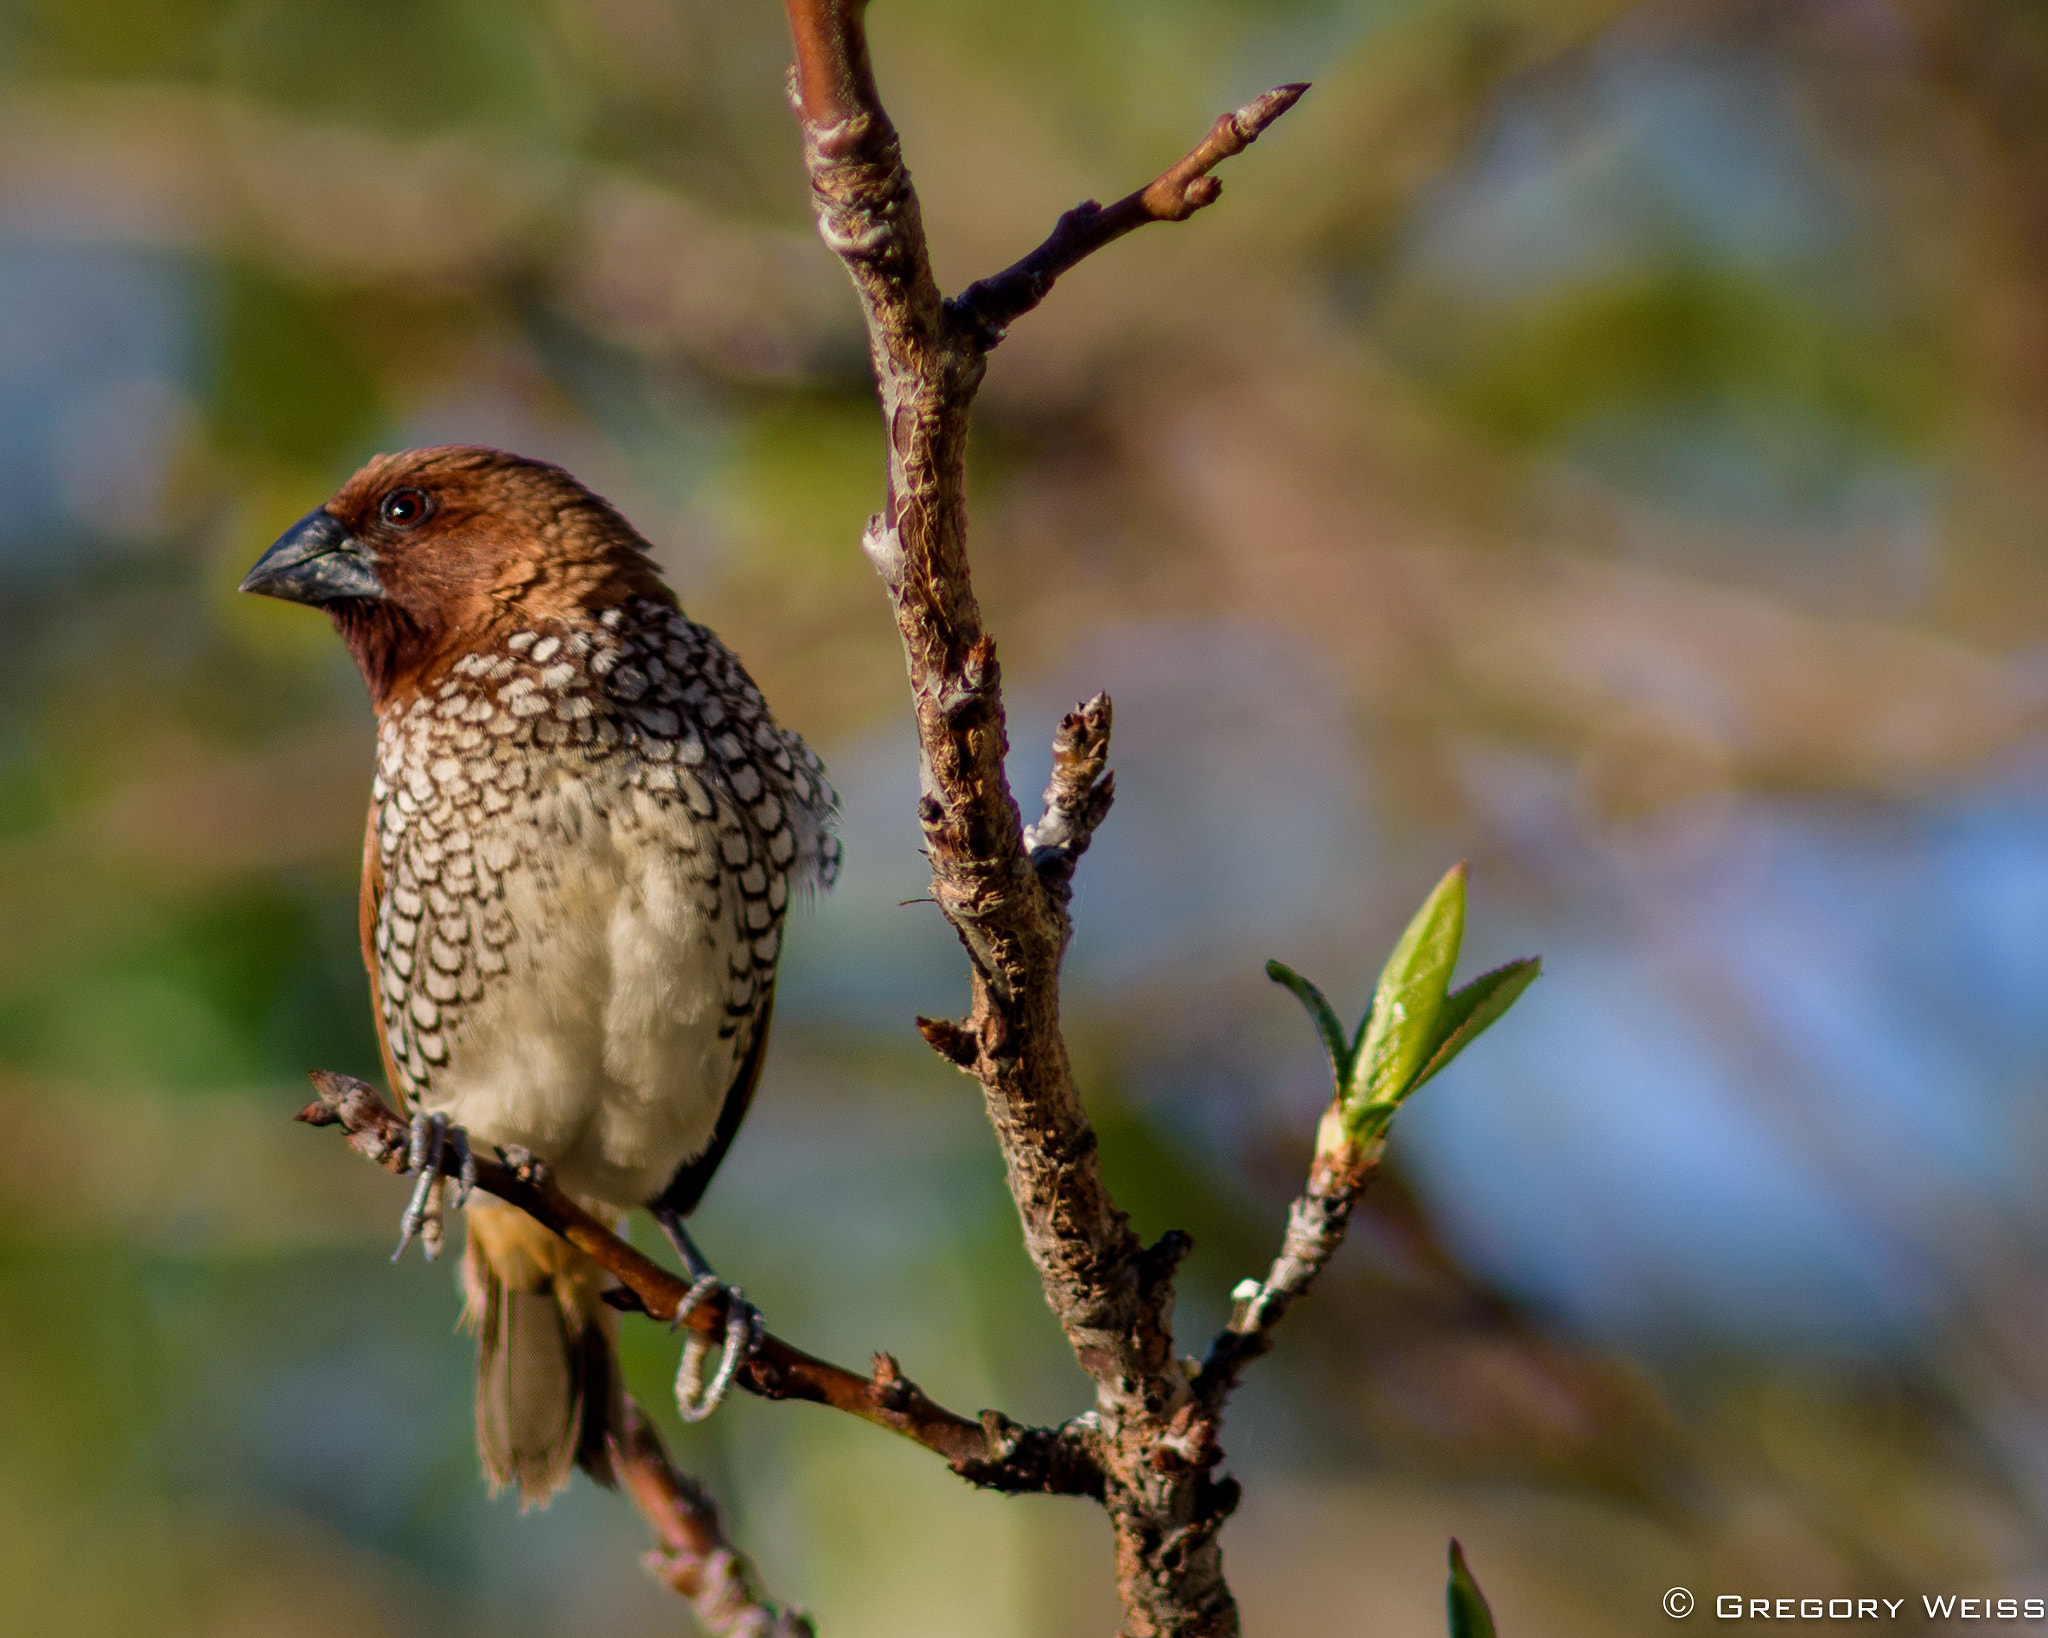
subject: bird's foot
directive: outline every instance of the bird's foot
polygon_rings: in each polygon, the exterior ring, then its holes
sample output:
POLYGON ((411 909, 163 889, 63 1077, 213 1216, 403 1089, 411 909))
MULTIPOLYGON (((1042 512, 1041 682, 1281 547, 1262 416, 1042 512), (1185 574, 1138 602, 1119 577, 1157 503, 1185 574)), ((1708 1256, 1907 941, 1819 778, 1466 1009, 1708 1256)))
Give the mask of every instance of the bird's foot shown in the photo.
POLYGON ((677 1408, 687 1422, 705 1420, 720 1405, 741 1365, 754 1353, 766 1331, 762 1317, 739 1288, 722 1282, 688 1232, 679 1214, 658 1207, 653 1215, 679 1253, 693 1284, 673 1323, 682 1327, 701 1304, 723 1292, 727 1304, 722 1357, 707 1387, 703 1374, 715 1341, 710 1333, 691 1330, 686 1342, 676 1381, 677 1408))
POLYGON ((477 1172, 466 1134, 461 1127, 451 1125, 445 1113, 416 1113, 412 1118, 406 1170, 419 1179, 401 1220, 401 1239, 391 1261, 398 1261, 416 1236, 428 1261, 436 1260, 443 1242, 442 1205, 445 1181, 444 1165, 451 1154, 457 1162, 457 1207, 466 1203, 476 1183, 477 1172))
POLYGON ((708 1386, 703 1375, 715 1342, 712 1333, 694 1330, 688 1332, 675 1384, 678 1411, 686 1422, 699 1422, 709 1417, 722 1403, 738 1371, 759 1346, 766 1329, 761 1315, 736 1285, 725 1285, 708 1269, 696 1278, 673 1323, 682 1327, 701 1305, 723 1293, 726 1309, 721 1358, 708 1386))

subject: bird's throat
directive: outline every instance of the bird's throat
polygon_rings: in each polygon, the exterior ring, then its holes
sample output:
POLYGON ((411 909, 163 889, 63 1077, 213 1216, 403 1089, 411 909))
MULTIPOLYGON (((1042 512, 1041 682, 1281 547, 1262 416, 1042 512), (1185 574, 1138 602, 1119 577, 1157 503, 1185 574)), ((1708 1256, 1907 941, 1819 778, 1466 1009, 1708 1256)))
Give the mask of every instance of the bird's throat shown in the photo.
POLYGON ((329 606, 328 612, 358 665, 375 709, 382 714, 389 704, 409 695, 445 643, 445 632, 420 621, 398 604, 387 601, 344 601, 329 606))

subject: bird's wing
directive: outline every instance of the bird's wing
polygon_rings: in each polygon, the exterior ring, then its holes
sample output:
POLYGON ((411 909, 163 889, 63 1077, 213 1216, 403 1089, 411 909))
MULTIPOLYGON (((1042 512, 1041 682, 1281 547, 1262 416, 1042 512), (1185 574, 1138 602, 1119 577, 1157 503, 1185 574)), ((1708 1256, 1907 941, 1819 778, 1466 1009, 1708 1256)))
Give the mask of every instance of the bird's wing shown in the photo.
POLYGON ((378 921, 384 889, 384 875, 379 839, 378 810, 374 798, 370 807, 365 833, 358 905, 359 933, 363 960, 369 983, 373 1017, 380 1055, 391 1095, 399 1102, 401 1113, 408 1113, 405 1084, 399 1076, 387 1036, 376 938, 378 921))
POLYGON ((751 1039, 726 1094, 711 1140, 702 1154, 683 1162, 664 1190, 649 1206, 684 1217, 694 1210, 731 1145, 747 1113, 762 1072, 774 999, 772 985, 753 1019, 751 1039))

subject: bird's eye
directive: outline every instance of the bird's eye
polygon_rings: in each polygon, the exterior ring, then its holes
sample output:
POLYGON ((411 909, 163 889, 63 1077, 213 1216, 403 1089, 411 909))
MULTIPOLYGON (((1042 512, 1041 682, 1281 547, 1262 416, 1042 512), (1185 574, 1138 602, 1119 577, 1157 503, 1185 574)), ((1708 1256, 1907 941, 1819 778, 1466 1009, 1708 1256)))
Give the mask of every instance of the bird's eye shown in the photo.
POLYGON ((415 488, 402 488, 385 496, 380 505, 380 517, 386 524, 403 529, 415 526, 424 520, 432 510, 432 502, 425 493, 415 488))

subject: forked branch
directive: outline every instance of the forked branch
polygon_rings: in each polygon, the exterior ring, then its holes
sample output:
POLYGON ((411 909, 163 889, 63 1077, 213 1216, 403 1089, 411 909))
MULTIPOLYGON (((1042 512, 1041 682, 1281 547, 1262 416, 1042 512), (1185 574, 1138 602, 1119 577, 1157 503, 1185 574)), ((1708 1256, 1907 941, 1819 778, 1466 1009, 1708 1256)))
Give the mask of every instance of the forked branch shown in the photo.
MULTIPOLYGON (((887 587, 906 649, 922 762, 921 819, 937 901, 970 958, 971 1004, 965 1021, 919 1019, 928 1042, 981 1083, 1032 1262, 1078 1362, 1094 1381, 1103 1500, 1116 1527, 1120 1590, 1129 1634, 1222 1638, 1239 1630, 1215 1535, 1237 1498, 1234 1483, 1212 1481, 1223 1392, 1200 1397, 1173 1348, 1174 1269, 1191 1242, 1177 1232, 1146 1248, 1103 1183, 1095 1134, 1078 1097, 1060 1025, 1060 970, 1071 930, 1067 908, 1075 864, 1110 807, 1108 700, 1099 696, 1062 722, 1044 817, 1027 833, 1003 771, 1008 736, 994 645, 982 626, 966 556, 965 478, 968 414, 992 345, 1080 259, 1146 222, 1183 220, 1219 195, 1213 168, 1246 147, 1306 90, 1287 85, 1218 120, 1202 143, 1153 182, 1105 209, 1090 203, 1067 213, 1040 247, 1015 265, 944 303, 932 275, 919 204, 875 83, 863 26, 865 0, 787 0, 798 64, 792 88, 822 237, 850 272, 866 321, 886 436, 887 474, 883 507, 862 542, 887 587)), ((1261 1338, 1285 1307, 1277 1292, 1261 1338)))

